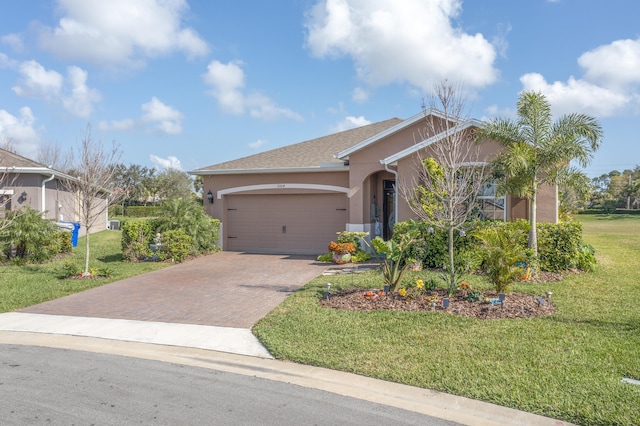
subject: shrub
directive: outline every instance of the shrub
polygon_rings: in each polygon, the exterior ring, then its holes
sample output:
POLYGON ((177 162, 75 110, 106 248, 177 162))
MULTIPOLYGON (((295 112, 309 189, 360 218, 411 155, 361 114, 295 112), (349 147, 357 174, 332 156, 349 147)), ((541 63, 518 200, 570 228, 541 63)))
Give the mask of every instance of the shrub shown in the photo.
POLYGON ((63 273, 64 277, 69 277, 76 276, 82 273, 82 269, 72 261, 67 260, 63 264, 63 273))
POLYGON ((593 246, 585 243, 583 243, 577 255, 577 260, 576 267, 581 270, 590 272, 594 272, 596 268, 595 250, 593 246))
POLYGON ((25 207, 19 210, 6 213, 9 225, 1 232, 0 239, 4 253, 9 259, 16 258, 19 263, 34 262, 44 262, 49 260, 61 252, 62 248, 58 234, 58 230, 52 222, 42 218, 42 213, 29 207, 25 207))
POLYGON ((124 222, 122 225, 122 245, 123 257, 127 260, 131 261, 142 260, 153 255, 148 245, 150 244, 155 233, 152 225, 152 221, 141 219, 124 222))
POLYGON ((187 256, 194 253, 193 246, 193 242, 190 236, 183 231, 178 229, 179 230, 171 230, 167 231, 162 234, 162 248, 158 253, 158 254, 162 253, 164 259, 171 259, 176 262, 181 262, 185 260, 187 256))
POLYGON ((158 212, 159 216, 156 231, 163 233, 169 230, 181 230, 191 237, 192 243, 196 251, 201 252, 207 252, 219 249, 217 245, 219 235, 219 220, 213 219, 207 215, 199 204, 192 199, 184 199, 181 198, 168 200, 162 203, 158 212))
POLYGON ((68 253, 72 252, 72 233, 67 231, 57 231, 57 235, 59 247, 59 253, 68 253))
POLYGON ((545 223, 538 223, 538 254, 540 270, 556 272, 578 267, 579 260, 584 243, 582 239, 582 225, 578 222, 566 222, 557 224, 545 223))
POLYGON ((493 285, 496 292, 503 293, 507 291, 509 286, 522 274, 522 269, 516 265, 526 260, 526 249, 517 241, 522 240, 523 233, 522 230, 515 227, 505 226, 481 229, 477 231, 474 235, 481 243, 481 250, 482 268, 484 272, 493 285))
POLYGON ((155 217, 158 216, 160 208, 159 206, 127 206, 124 211, 125 216, 141 218, 155 217))

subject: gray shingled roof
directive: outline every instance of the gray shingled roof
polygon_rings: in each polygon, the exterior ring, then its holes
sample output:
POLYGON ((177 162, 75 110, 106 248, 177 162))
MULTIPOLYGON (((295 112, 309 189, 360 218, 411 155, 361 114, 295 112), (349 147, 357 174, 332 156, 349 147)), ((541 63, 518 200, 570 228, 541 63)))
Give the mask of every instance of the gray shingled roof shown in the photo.
POLYGON ((0 149, 0 167, 4 168, 11 167, 21 167, 46 168, 46 166, 34 161, 27 158, 3 149, 0 149))
POLYGON ((190 173, 195 174, 208 174, 208 172, 241 171, 254 171, 263 170, 267 172, 271 169, 312 168, 318 168, 326 164, 331 163, 337 166, 343 164, 342 160, 334 158, 334 154, 338 153, 401 122, 400 118, 394 118, 384 121, 310 140, 286 146, 261 153, 197 169, 190 173))

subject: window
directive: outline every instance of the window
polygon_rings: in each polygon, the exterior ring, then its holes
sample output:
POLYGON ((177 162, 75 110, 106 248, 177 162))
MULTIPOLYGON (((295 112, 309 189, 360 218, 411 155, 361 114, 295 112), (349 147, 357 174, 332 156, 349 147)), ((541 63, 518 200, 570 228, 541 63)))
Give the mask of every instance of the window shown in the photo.
POLYGON ((497 190, 497 180, 493 180, 485 183, 479 191, 477 201, 480 218, 484 220, 505 220, 506 216, 505 205, 505 196, 499 197, 496 196, 497 190))

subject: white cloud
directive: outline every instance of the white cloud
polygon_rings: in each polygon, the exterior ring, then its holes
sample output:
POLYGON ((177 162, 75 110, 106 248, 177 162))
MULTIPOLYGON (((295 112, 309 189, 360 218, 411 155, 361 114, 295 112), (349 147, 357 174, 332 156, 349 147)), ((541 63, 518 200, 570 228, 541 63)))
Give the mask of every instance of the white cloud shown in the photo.
POLYGON ((616 40, 608 45, 600 46, 581 55, 578 59, 578 64, 585 70, 582 78, 569 77, 566 82, 559 81, 547 82, 543 76, 537 73, 531 73, 521 76, 520 80, 523 86, 523 90, 533 90, 542 92, 547 98, 554 109, 554 113, 561 114, 580 112, 602 117, 626 114, 640 114, 640 75, 637 71, 640 67, 640 40, 627 40, 616 40))
POLYGON ((114 130, 117 131, 128 131, 134 129, 137 125, 136 120, 130 119, 122 119, 124 120, 102 121, 99 124, 99 129, 102 131, 114 130))
POLYGON ((20 116, 15 116, 4 110, 0 109, 0 135, 4 138, 8 139, 16 149, 18 153, 29 158, 35 158, 38 152, 38 148, 40 143, 40 139, 37 132, 34 128, 35 118, 30 108, 24 107, 20 109, 20 116))
POLYGON ((357 87, 353 90, 352 95, 352 100, 358 103, 362 103, 366 102, 369 98, 369 92, 365 89, 361 87, 357 87))
POLYGON ((9 34, 0 37, 0 42, 11 47, 15 51, 19 52, 24 50, 24 43, 22 37, 18 34, 13 33, 9 34))
POLYGON ((209 53, 207 43, 192 29, 183 25, 184 18, 189 10, 186 0, 111 0, 107 2, 102 0, 57 0, 57 9, 61 17, 56 28, 42 27, 39 40, 40 46, 59 57, 83 60, 99 64, 126 64, 132 66, 140 66, 144 59, 170 53, 177 50, 185 53, 190 57, 201 56, 209 53))
POLYGON ((244 97, 242 90, 244 87, 244 72, 241 67, 242 63, 238 61, 234 61, 224 64, 214 59, 207 67, 207 72, 203 76, 204 82, 212 87, 211 94, 216 100, 220 108, 226 113, 240 115, 244 113, 245 106, 244 97))
POLYGON ((249 148, 256 150, 269 143, 265 140, 260 139, 256 141, 248 144, 249 148))
POLYGON ((385 85, 394 82, 407 82, 424 90, 431 90, 433 83, 446 79, 463 82, 470 87, 480 88, 493 83, 498 76, 493 64, 496 57, 495 47, 480 34, 468 34, 452 23, 461 12, 461 0, 399 0, 321 0, 307 13, 305 25, 307 29, 306 46, 314 56, 322 58, 347 56, 352 58, 359 78, 372 87, 385 85))
POLYGON ((258 93, 245 94, 245 75, 241 61, 232 61, 226 64, 214 60, 207 66, 207 71, 202 77, 204 82, 211 87, 210 93, 214 98, 223 112, 236 115, 244 115, 248 109, 250 117, 258 118, 267 121, 272 121, 281 118, 287 118, 297 120, 303 120, 299 114, 289 109, 277 106, 268 96, 258 93))
POLYGON ((479 120, 485 121, 491 118, 496 117, 506 117, 512 119, 517 119, 517 113, 515 110, 507 108, 502 109, 498 107, 498 106, 494 104, 486 108, 484 112, 486 114, 479 120))
POLYGON ((640 83, 640 43, 640 39, 634 40, 625 39, 627 40, 618 40, 607 45, 598 47, 581 55, 578 59, 579 65, 586 70, 584 78, 589 81, 603 85, 604 87, 619 88, 623 88, 640 83))
POLYGON ((84 118, 88 118, 93 110, 93 103, 99 102, 102 98, 98 90, 89 88, 86 84, 87 76, 87 72, 76 66, 69 66, 67 72, 68 92, 62 98, 63 107, 76 116, 84 118))
POLYGON ((590 83, 587 81, 570 77, 567 82, 558 82, 548 83, 543 76, 537 73, 524 74, 520 79, 524 91, 538 91, 544 94, 553 108, 554 114, 564 114, 580 112, 602 117, 610 116, 623 113, 634 99, 629 95, 590 83))
POLYGON ((33 60, 24 62, 20 65, 19 70, 21 77, 18 84, 11 89, 20 97, 32 97, 41 98, 49 100, 58 97, 62 89, 64 78, 61 74, 54 70, 46 70, 42 65, 33 60))
POLYGON ((18 62, 10 58, 5 54, 4 53, 0 52, 0 69, 3 68, 18 68, 19 64, 18 62))
POLYGON ((347 117, 332 127, 332 131, 337 132, 343 131, 370 124, 372 122, 364 118, 364 116, 355 117, 353 116, 347 116, 347 117))
POLYGON ((69 112, 75 116, 83 118, 89 117, 93 110, 93 104, 101 100, 101 94, 95 89, 89 88, 86 84, 88 73, 77 66, 68 66, 66 80, 63 75, 54 70, 48 70, 36 61, 32 60, 21 63, 18 69, 20 74, 19 82, 11 89, 18 95, 22 97, 30 97, 42 99, 48 102, 59 103, 69 112))
POLYGON ((129 131, 137 128, 150 126, 157 130, 169 135, 176 135, 182 133, 182 124, 183 114, 178 110, 165 104, 154 96, 150 101, 141 105, 141 109, 143 113, 139 119, 134 119, 128 118, 120 120, 106 121, 101 121, 99 125, 100 130, 105 131, 111 130, 118 131, 129 131))
POLYGON ((162 158, 151 153, 149 157, 153 164, 166 170, 167 169, 182 170, 181 162, 177 157, 173 156, 169 156, 166 158, 162 158))
POLYGON ((182 133, 182 127, 181 123, 184 115, 179 111, 163 103, 155 97, 153 97, 149 102, 142 105, 143 114, 142 119, 144 122, 156 124, 158 129, 167 134, 174 135, 182 133))

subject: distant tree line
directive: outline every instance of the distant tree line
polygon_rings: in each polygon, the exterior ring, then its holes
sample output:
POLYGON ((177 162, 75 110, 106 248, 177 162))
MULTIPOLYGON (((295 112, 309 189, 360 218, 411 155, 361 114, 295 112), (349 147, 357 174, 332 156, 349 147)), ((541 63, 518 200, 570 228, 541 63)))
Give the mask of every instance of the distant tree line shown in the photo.
POLYGON ((625 209, 640 209, 640 165, 636 165, 634 169, 627 169, 623 171, 613 170, 591 180, 592 187, 589 207, 606 210, 625 209))
POLYGON ((161 201, 179 198, 189 198, 200 189, 198 185, 186 172, 174 169, 169 169, 161 171, 136 164, 127 165, 118 163, 114 177, 114 191, 119 193, 119 198, 122 206, 145 205, 156 205, 161 201))

